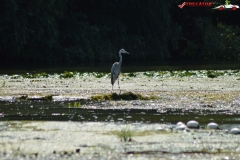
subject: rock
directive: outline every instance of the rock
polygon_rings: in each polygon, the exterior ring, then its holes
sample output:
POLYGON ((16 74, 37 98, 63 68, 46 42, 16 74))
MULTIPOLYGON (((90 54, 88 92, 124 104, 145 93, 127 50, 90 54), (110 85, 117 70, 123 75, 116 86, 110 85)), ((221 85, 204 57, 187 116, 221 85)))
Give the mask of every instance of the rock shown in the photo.
POLYGON ((178 126, 182 125, 186 125, 182 122, 178 122, 176 125, 178 126))
POLYGON ((194 120, 190 120, 192 121, 188 121, 187 126, 189 128, 199 128, 200 127, 198 122, 194 120))
POLYGON ((237 128, 232 128, 229 133, 234 134, 240 134, 240 130, 237 128))
POLYGON ((210 129, 219 129, 218 124, 217 124, 213 122, 209 123, 208 122, 207 128, 210 129))
POLYGON ((187 126, 185 124, 181 124, 177 126, 176 129, 177 130, 183 130, 187 129, 187 126))

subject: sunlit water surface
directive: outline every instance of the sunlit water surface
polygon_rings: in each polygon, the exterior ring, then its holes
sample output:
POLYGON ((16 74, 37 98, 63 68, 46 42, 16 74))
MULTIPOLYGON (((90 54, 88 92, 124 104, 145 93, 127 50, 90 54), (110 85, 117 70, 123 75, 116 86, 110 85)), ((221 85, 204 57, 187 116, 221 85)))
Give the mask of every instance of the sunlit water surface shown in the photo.
POLYGON ((42 101, 24 101, 20 102, 0 102, 0 121, 19 120, 30 120, 53 121, 69 121, 92 122, 111 122, 134 123, 157 123, 173 125, 174 126, 177 122, 181 121, 185 123, 190 120, 195 120, 199 122, 202 128, 206 127, 209 122, 214 122, 218 123, 221 128, 226 129, 230 129, 234 127, 240 127, 240 114, 232 113, 227 110, 216 111, 206 110, 196 110, 170 109, 161 110, 161 111, 154 109, 93 109, 85 109, 80 107, 74 106, 75 102, 64 102, 42 101))

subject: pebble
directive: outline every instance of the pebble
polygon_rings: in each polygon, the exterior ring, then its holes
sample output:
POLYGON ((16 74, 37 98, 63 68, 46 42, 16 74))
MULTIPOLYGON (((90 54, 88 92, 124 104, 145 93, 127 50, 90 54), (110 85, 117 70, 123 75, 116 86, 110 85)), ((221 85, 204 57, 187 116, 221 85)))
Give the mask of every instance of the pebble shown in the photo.
POLYGON ((231 134, 240 134, 240 130, 237 128, 232 128, 230 131, 231 134))
POLYGON ((208 122, 207 128, 210 129, 219 129, 218 124, 213 122, 209 123, 208 122))
POLYGON ((193 120, 189 121, 188 120, 187 127, 192 128, 199 128, 199 123, 197 121, 193 120))

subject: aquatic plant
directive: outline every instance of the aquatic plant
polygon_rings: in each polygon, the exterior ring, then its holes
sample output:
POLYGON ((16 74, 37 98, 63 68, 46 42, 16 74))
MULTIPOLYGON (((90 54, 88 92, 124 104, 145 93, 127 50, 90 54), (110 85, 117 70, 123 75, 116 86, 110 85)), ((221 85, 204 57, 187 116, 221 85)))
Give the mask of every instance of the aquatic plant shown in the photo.
POLYGON ((191 72, 187 70, 188 71, 182 71, 179 75, 179 76, 184 77, 189 77, 197 75, 196 73, 192 72, 191 72))
POLYGON ((72 72, 64 71, 64 73, 60 74, 60 78, 71 78, 75 76, 77 72, 72 72))
POLYGON ((223 76, 225 74, 222 72, 215 71, 209 70, 207 72, 207 77, 210 78, 215 78, 219 76, 223 76))
MULTIPOLYGON (((179 70, 177 71, 171 70, 167 71, 159 71, 137 72, 124 73, 120 76, 123 77, 121 80, 129 79, 129 77, 135 77, 143 75, 149 78, 153 78, 180 77, 195 77, 202 78, 206 77, 211 78, 216 78, 220 76, 240 76, 240 74, 239 70, 179 70)), ((67 71, 62 72, 64 73, 59 73, 49 74, 45 72, 39 73, 28 73, 17 75, 5 75, 3 76, 12 79, 29 78, 27 79, 42 78, 47 78, 51 77, 64 79, 69 78, 79 77, 92 76, 96 78, 109 78, 110 74, 106 72, 79 72, 75 71, 73 72, 67 71)))
POLYGON ((42 96, 42 100, 46 100, 51 101, 53 100, 53 95, 47 95, 43 97, 42 96))
POLYGON ((125 92, 127 93, 116 94, 118 93, 102 94, 100 94, 93 96, 90 97, 91 100, 99 101, 100 100, 148 100, 157 98, 153 95, 152 95, 149 97, 141 95, 141 94, 129 92, 125 92))
POLYGON ((67 107, 70 108, 77 108, 81 107, 81 102, 74 102, 73 105, 71 103, 67 103, 67 107))
POLYGON ((136 77, 136 73, 132 72, 130 73, 128 73, 127 76, 132 77, 136 77))
POLYGON ((44 72, 40 73, 33 73, 35 74, 30 73, 26 73, 21 75, 23 79, 24 78, 28 78, 30 79, 37 78, 48 78, 49 76, 50 75, 44 72))
POLYGON ((126 128, 124 129, 123 129, 117 133, 117 135, 120 140, 120 141, 127 142, 131 142, 132 140, 133 135, 133 131, 130 130, 126 128))
POLYGON ((6 85, 6 81, 4 81, 1 86, 1 87, 5 87, 6 85))
POLYGON ((101 78, 109 75, 107 74, 109 73, 104 72, 93 72, 92 75, 93 75, 97 78, 101 78))
POLYGON ((155 72, 153 71, 148 71, 150 72, 145 72, 142 74, 148 77, 154 77, 155 76, 155 72))

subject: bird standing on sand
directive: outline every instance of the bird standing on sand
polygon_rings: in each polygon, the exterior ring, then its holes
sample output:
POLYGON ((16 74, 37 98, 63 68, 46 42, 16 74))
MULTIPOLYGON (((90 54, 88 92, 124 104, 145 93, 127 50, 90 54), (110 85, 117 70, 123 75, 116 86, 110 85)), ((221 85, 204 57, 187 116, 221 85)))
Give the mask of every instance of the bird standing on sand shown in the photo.
POLYGON ((118 84, 120 92, 121 94, 121 91, 119 83, 119 77, 121 70, 122 59, 122 55, 121 55, 122 53, 129 54, 128 52, 123 49, 122 48, 119 52, 120 61, 119 62, 115 62, 112 66, 111 71, 111 78, 112 90, 113 92, 113 87, 116 80, 117 78, 118 80, 118 84))

